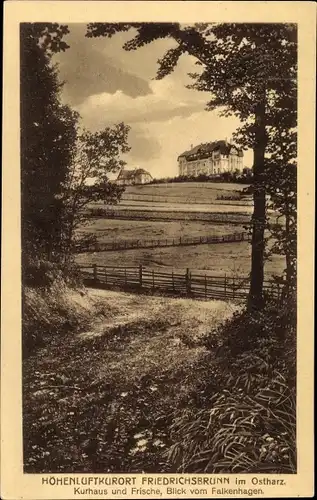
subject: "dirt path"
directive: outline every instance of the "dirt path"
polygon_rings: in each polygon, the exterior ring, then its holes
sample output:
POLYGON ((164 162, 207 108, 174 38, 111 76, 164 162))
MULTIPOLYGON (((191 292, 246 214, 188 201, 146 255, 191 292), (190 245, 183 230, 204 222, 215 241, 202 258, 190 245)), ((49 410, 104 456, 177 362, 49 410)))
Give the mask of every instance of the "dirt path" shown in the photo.
POLYGON ((180 405, 184 405, 195 385, 195 365, 208 353, 199 340, 214 326, 233 313, 233 309, 228 304, 220 302, 199 302, 189 300, 139 296, 115 292, 91 290, 89 296, 96 309, 96 319, 89 330, 61 337, 24 362, 24 428, 27 444, 25 448, 25 472, 133 472, 168 470, 164 452, 169 446, 168 426, 171 421, 173 409, 180 405))

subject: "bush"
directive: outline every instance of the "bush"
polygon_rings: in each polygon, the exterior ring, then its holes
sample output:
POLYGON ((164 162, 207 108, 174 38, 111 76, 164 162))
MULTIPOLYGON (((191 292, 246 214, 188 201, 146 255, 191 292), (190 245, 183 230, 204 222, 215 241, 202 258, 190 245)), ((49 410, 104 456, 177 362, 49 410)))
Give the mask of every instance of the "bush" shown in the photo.
POLYGON ((82 287, 82 279, 79 267, 72 263, 56 263, 48 261, 39 260, 37 261, 30 261, 24 266, 22 274, 22 282, 24 286, 47 289, 55 285, 59 284, 63 287, 64 285, 73 288, 77 288, 82 287))
POLYGON ((231 388, 215 395, 210 401, 210 407, 197 412, 189 411, 180 417, 176 419, 171 429, 171 438, 177 441, 169 450, 168 456, 169 460, 177 464, 177 472, 206 473, 296 473, 296 435, 295 414, 296 406, 295 399, 292 393, 282 380, 272 379, 270 386, 261 389, 255 394, 247 396, 242 389, 231 388), (182 440, 178 441, 181 434, 182 440))
POLYGON ((171 437, 174 442, 167 455, 177 472, 240 473, 296 473, 296 310, 293 304, 285 304, 282 308, 269 303, 263 311, 250 314, 246 311, 237 314, 209 335, 205 340, 205 345, 214 357, 205 368, 203 380, 196 389, 192 407, 176 415, 171 431, 171 437))

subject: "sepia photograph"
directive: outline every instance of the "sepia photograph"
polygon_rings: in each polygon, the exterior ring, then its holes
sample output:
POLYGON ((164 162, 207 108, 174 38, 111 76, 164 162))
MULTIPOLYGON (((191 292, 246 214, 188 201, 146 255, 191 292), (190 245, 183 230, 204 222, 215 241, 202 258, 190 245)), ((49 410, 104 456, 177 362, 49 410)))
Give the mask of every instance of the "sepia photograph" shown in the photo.
POLYGON ((297 27, 289 24, 263 24, 93 23, 89 24, 21 23, 20 28, 21 70, 21 138, 23 317, 23 435, 25 472, 123 472, 296 473, 296 283, 297 27))
MULTIPOLYGON (((41 478, 41 486, 69 485, 71 494, 80 498, 132 498, 236 496, 269 496, 267 487, 284 486, 299 474, 299 351, 298 336, 306 333, 298 327, 300 300, 298 270, 304 261, 298 235, 299 179, 297 164, 313 173, 313 166, 299 161, 303 145, 299 140, 299 67, 299 24, 289 21, 222 20, 218 17, 180 16, 152 19, 122 14, 118 16, 92 15, 84 22, 61 15, 21 21, 17 24, 19 91, 17 99, 19 147, 20 320, 21 420, 21 474, 41 478), (231 478, 240 474, 249 475, 250 480, 231 478)), ((313 191, 307 191, 307 208, 311 203, 313 191)))

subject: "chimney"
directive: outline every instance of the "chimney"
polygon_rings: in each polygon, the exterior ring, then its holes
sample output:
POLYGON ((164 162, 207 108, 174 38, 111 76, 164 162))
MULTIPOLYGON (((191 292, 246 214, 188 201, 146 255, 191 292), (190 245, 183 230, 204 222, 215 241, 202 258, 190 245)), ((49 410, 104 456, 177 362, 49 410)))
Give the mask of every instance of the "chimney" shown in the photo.
POLYGON ((190 149, 193 149, 193 144, 191 144, 190 147, 190 149))

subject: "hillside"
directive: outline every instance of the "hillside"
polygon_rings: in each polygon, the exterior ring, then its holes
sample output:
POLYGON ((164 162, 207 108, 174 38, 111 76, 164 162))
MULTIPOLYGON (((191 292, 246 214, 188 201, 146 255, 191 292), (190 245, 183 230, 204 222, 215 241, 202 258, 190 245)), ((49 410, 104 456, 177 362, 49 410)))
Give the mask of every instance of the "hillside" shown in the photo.
POLYGON ((85 300, 91 302, 97 310, 94 324, 85 331, 55 337, 54 341, 48 348, 42 348, 24 361, 24 398, 25 472, 110 472, 118 470, 132 472, 165 470, 166 465, 163 452, 169 444, 167 432, 171 410, 186 404, 200 375, 209 354, 200 341, 216 326, 232 315, 237 307, 221 302, 201 302, 183 299, 172 299, 157 297, 147 297, 107 291, 91 290, 85 300))

